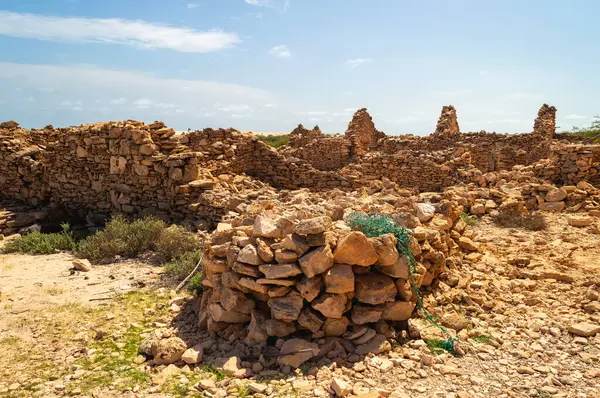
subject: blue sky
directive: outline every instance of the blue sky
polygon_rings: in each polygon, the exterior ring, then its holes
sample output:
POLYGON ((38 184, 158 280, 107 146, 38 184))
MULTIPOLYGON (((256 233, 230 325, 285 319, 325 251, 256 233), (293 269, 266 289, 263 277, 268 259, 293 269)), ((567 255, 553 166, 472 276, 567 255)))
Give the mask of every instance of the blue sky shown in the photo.
POLYGON ((344 132, 354 110, 367 106, 378 128, 389 134, 427 134, 433 130, 442 105, 455 104, 462 131, 530 132, 538 109, 545 102, 558 107, 558 125, 564 129, 589 123, 600 110, 600 80, 598 76, 600 31, 597 27, 600 4, 597 0, 556 1, 552 0, 455 1, 405 0, 0 0, 0 120, 14 119, 26 127, 64 126, 96 121, 138 119, 147 121, 162 120, 179 130, 213 127, 232 127, 246 131, 291 131, 299 122, 309 127, 318 123, 325 132, 344 132))

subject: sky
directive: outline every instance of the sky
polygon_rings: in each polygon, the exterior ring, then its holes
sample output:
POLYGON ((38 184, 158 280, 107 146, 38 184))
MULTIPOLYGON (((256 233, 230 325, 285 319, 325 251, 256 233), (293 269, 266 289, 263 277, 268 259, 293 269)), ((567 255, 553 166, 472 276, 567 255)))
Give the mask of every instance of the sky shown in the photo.
POLYGON ((454 104, 462 131, 530 132, 539 107, 545 102, 557 107, 557 125, 563 130, 589 124, 600 111, 599 51, 600 31, 597 27, 600 4, 598 0, 506 0, 500 1, 454 0, 0 0, 0 120, 15 120, 28 129, 49 124, 60 127, 100 121, 135 119, 150 122, 158 119, 179 130, 226 127, 259 132, 290 132, 299 122, 310 128, 317 123, 326 133, 344 133, 354 111, 366 106, 378 129, 391 135, 412 133, 424 136, 434 130, 442 105, 454 104))

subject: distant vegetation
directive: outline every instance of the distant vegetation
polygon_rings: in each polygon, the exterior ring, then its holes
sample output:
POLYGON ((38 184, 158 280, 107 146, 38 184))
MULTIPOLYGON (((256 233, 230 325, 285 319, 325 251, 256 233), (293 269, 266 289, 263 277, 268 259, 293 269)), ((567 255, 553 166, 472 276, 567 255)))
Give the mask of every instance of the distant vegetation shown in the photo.
POLYGON ((287 135, 263 135, 259 136, 260 140, 275 148, 278 148, 284 145, 287 145, 289 141, 289 134, 285 134, 287 135))
POLYGON ((580 127, 573 127, 571 132, 567 133, 582 137, 589 140, 593 142, 600 142, 600 115, 595 115, 594 119, 590 125, 586 127, 578 128, 580 127))

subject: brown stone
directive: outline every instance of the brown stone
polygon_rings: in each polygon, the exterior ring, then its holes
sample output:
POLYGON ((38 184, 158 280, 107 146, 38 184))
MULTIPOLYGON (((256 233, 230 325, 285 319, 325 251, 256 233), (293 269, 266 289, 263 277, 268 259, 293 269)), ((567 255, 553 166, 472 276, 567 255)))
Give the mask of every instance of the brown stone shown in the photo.
POLYGON ((223 306, 217 303, 212 303, 214 304, 209 305, 209 311, 211 315, 213 320, 217 322, 232 323, 242 323, 249 322, 251 319, 250 315, 245 313, 234 311, 229 311, 225 310, 223 306))
POLYGON ((316 333, 321 327, 324 321, 316 312, 309 308, 303 308, 300 315, 298 319, 298 324, 306 329, 310 330, 311 332, 316 333))
POLYGON ((331 229, 332 221, 330 217, 323 216, 313 218, 299 221, 294 229, 294 233, 303 236, 320 234, 331 229))
POLYGON ((287 278, 292 277, 301 274, 302 270, 295 264, 265 264, 259 266, 259 269, 268 279, 287 278))
POLYGON ((397 240, 393 234, 386 234, 381 236, 370 239, 377 254, 377 265, 383 266, 387 266, 392 265, 398 260, 399 256, 396 246, 397 240))
POLYGON ((305 237, 302 237, 296 234, 288 234, 284 239, 281 244, 284 249, 293 251, 299 256, 304 255, 310 248, 307 242, 305 237))
POLYGON ((356 305, 352 307, 351 317, 352 322, 359 325, 369 323, 374 323, 378 321, 382 318, 383 310, 378 307, 372 307, 356 305))
POLYGON ((303 305, 303 299, 299 293, 295 291, 292 291, 286 296, 269 299, 268 304, 272 311, 273 318, 286 321, 293 321, 298 319, 303 305))
POLYGON ((311 302, 320 294, 323 284, 321 276, 317 276, 312 278, 303 277, 301 281, 297 285, 298 290, 302 296, 306 301, 311 302))
POLYGON ((378 259, 377 254, 368 238, 360 232, 354 231, 341 238, 338 242, 334 255, 334 259, 336 263, 348 264, 353 265, 368 266, 374 264, 378 259))
POLYGON ((382 317, 383 320, 394 321, 404 321, 410 318, 415 307, 415 303, 411 302, 401 301, 394 301, 396 302, 382 304, 380 307, 383 310, 382 317))
POLYGON ((264 322, 264 329, 269 336, 282 337, 288 336, 296 331, 296 326, 292 323, 274 319, 269 319, 264 322))
POLYGON ((250 345, 267 341, 269 335, 265 329, 265 323, 269 317, 267 315, 254 309, 251 313, 251 318, 250 323, 248 327, 248 333, 246 339, 246 344, 250 345))
POLYGON ((409 274, 409 270, 408 259, 403 255, 398 257, 396 262, 392 264, 387 266, 383 266, 377 265, 376 269, 382 273, 390 276, 394 278, 399 278, 408 279, 409 274))
POLYGON ((354 291, 354 275, 351 265, 341 264, 335 265, 324 273, 324 281, 327 293, 344 293, 354 291))
POLYGON ((235 311, 240 312, 246 314, 250 314, 254 308, 255 303, 244 294, 241 292, 226 288, 223 288, 221 291, 220 301, 223 307, 227 311, 235 311))
POLYGON ((290 263, 296 262, 298 258, 297 254, 293 251, 289 250, 276 250, 275 254, 275 258, 277 262, 281 264, 290 263))
POLYGON ((171 337, 169 338, 160 340, 157 345, 154 357, 153 362, 158 365, 168 365, 179 361, 186 350, 187 347, 185 343, 181 338, 177 337, 171 337))
POLYGON ((240 262, 252 265, 258 265, 263 264, 263 261, 260 257, 256 246, 252 244, 248 244, 241 250, 237 258, 237 261, 240 262))
POLYGON ((391 351, 391 345, 385 336, 381 334, 378 334, 367 343, 356 347, 355 353, 358 355, 365 355, 369 353, 378 354, 391 351))
POLYGON ((281 348, 280 354, 283 354, 278 359, 278 363, 283 366, 290 366, 294 368, 298 368, 305 362, 318 355, 320 351, 318 345, 314 343, 311 343, 303 339, 290 339, 285 342, 281 348))
POLYGON ((340 294, 333 294, 325 293, 316 299, 311 303, 313 308, 322 313, 325 317, 330 318, 340 318, 346 309, 347 298, 346 295, 340 294))
POLYGON ((309 279, 328 270, 334 263, 334 257, 329 246, 323 246, 312 250, 300 258, 299 262, 303 272, 309 279))
POLYGON ((326 336, 331 337, 337 337, 341 336, 346 332, 349 322, 349 321, 346 317, 342 316, 341 318, 326 318, 324 323, 322 329, 326 336))
POLYGON ((461 236, 457 242, 459 246, 463 249, 470 251, 479 251, 479 245, 474 242, 470 239, 464 236, 461 236))
POLYGON ((382 304, 386 302, 394 302, 397 292, 393 279, 386 275, 375 273, 367 274, 356 276, 355 293, 356 299, 363 303, 376 305, 377 304, 382 304))

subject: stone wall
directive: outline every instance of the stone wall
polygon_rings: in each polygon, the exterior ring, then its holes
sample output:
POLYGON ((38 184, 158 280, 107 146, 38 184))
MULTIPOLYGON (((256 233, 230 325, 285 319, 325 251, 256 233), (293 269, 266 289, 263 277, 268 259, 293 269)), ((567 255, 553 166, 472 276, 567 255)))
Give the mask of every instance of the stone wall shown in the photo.
POLYGON ((553 138, 556 131, 556 109, 554 106, 550 106, 546 104, 543 104, 538 113, 538 117, 536 119, 534 123, 534 134, 536 134, 549 139, 553 138))
POLYGON ((456 109, 453 105, 449 105, 442 108, 441 114, 436 126, 436 130, 434 131, 434 135, 438 135, 450 137, 454 136, 460 133, 459 125, 458 125, 456 109))
POLYGON ((558 185, 575 185, 582 181, 586 181, 597 187, 600 186, 600 145, 583 145, 579 144, 571 145, 558 144, 553 146, 550 156, 536 164, 534 168, 535 172, 538 177, 558 185))
POLYGON ((352 155, 362 155, 368 151, 370 147, 375 145, 379 139, 384 137, 385 135, 377 130, 366 108, 362 108, 355 112, 351 120, 345 133, 345 137, 350 141, 352 148, 352 155))

